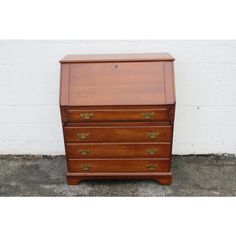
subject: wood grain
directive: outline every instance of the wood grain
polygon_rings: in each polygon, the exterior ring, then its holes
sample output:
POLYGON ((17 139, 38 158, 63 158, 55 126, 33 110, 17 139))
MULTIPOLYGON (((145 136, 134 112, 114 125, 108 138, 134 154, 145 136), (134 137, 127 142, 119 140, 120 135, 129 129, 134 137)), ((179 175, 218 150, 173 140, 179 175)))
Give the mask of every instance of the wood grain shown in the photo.
POLYGON ((60 88, 60 105, 63 106, 67 106, 69 102, 69 89, 70 81, 69 83, 70 77, 69 78, 70 69, 70 65, 68 64, 65 64, 61 65, 61 71, 60 88))
POLYGON ((166 62, 164 63, 165 77, 165 86, 166 104, 174 104, 176 99, 175 98, 175 86, 174 81, 173 66, 173 62, 166 62))
POLYGON ((67 183, 70 185, 75 185, 79 183, 84 180, 100 180, 109 179, 118 180, 122 179, 122 180, 126 179, 143 180, 152 180, 157 181, 162 185, 170 185, 172 181, 172 173, 170 172, 148 172, 150 173, 142 172, 136 172, 117 173, 119 172, 113 173, 104 173, 106 172, 100 173, 73 173, 67 172, 67 183))
POLYGON ((170 171, 170 159, 160 159, 162 160, 156 159, 138 159, 134 160, 122 159, 124 160, 118 159, 99 159, 94 160, 94 159, 77 160, 73 159, 69 159, 68 162, 68 171, 71 172, 79 172, 94 173, 99 172, 97 173, 106 172, 118 172, 116 173, 123 172, 166 172, 170 171), (148 168, 149 164, 150 165, 156 166, 152 169, 148 168), (84 170, 83 168, 87 166, 89 170, 84 170))
POLYGON ((70 77, 69 100, 69 106, 91 106, 114 105, 152 105, 165 104, 165 89, 164 79, 163 62, 129 62, 125 63, 120 62, 116 63, 96 63, 70 64, 70 77))
POLYGON ((172 126, 143 126, 145 127, 140 126, 134 127, 136 126, 126 127, 111 127, 107 126, 105 127, 64 127, 65 142, 81 142, 85 143, 90 142, 160 142, 158 141, 165 142, 170 142, 172 138, 172 126), (81 139, 78 134, 82 133, 87 134, 86 139, 81 139), (152 139, 149 134, 153 132, 156 133, 152 139))
POLYGON ((82 180, 91 179, 150 179, 155 180, 164 185, 171 184, 172 179, 171 166, 171 160, 175 107, 175 98, 173 58, 169 53, 149 54, 70 55, 65 57, 61 61, 60 106, 66 154, 67 170, 67 184, 76 184, 82 180))
POLYGON ((90 62, 122 62, 143 61, 172 61, 175 59, 168 53, 133 53, 131 54, 87 54, 73 55, 69 55, 65 56, 61 61, 60 59, 60 63, 76 63, 81 62, 79 63, 90 62))
POLYGON ((166 121, 167 119, 167 108, 162 108, 164 109, 116 109, 90 110, 85 110, 69 109, 68 112, 68 121, 71 122, 80 122, 101 121, 151 121, 166 121), (89 119, 85 119, 82 115, 87 113, 92 115, 89 119))
POLYGON ((87 143, 83 144, 79 143, 66 143, 66 154, 68 158, 125 158, 166 158, 170 156, 171 152, 171 143, 164 143, 114 143, 87 143))

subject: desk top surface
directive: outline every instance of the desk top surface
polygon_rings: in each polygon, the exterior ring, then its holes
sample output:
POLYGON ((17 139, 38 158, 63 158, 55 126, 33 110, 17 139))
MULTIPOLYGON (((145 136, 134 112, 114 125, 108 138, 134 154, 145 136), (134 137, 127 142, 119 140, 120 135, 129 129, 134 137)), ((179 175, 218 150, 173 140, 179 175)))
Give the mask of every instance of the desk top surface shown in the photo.
POLYGON ((172 61, 175 59, 168 53, 132 53, 130 54, 88 54, 72 55, 68 55, 61 59, 59 63, 70 63, 89 62, 108 62, 137 61, 172 61))

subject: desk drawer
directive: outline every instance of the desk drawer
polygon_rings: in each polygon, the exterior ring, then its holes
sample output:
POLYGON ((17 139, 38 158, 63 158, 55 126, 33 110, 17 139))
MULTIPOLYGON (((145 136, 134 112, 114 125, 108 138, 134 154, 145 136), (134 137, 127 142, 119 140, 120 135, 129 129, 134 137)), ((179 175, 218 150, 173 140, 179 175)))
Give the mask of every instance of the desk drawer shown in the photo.
POLYGON ((66 154, 68 158, 136 158, 140 157, 151 158, 166 158, 170 156, 171 152, 171 143, 139 143, 123 144, 101 143, 103 144, 95 143, 86 144, 70 143, 66 143, 66 154))
POLYGON ((161 109, 130 109, 100 110, 83 110, 69 109, 68 112, 68 122, 76 122, 101 121, 150 121, 148 120, 155 121, 166 121, 167 119, 167 108, 163 108, 161 109))
POLYGON ((64 134, 66 142, 134 142, 132 141, 141 142, 170 142, 172 137, 172 126, 132 126, 130 127, 64 127, 64 134))
POLYGON ((170 171, 171 165, 170 159, 164 159, 162 160, 154 159, 148 160, 150 159, 140 159, 132 160, 122 159, 124 160, 116 159, 108 159, 110 160, 105 159, 93 160, 95 159, 77 160, 70 159, 67 161, 68 165, 68 171, 71 172, 81 172, 90 173, 95 172, 99 173, 120 172, 166 172, 170 171))

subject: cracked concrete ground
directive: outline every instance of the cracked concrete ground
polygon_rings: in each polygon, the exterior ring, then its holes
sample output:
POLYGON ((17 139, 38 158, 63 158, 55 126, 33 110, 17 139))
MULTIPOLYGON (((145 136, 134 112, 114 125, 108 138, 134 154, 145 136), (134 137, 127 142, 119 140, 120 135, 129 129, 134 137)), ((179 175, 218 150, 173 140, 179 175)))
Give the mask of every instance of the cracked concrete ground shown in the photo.
POLYGON ((169 186, 162 186, 154 181, 117 180, 95 181, 85 181, 76 186, 68 186, 65 179, 66 169, 64 156, 0 156, 0 196, 236 196, 236 157, 232 155, 223 155, 221 156, 208 155, 204 156, 173 156, 173 183, 169 186))

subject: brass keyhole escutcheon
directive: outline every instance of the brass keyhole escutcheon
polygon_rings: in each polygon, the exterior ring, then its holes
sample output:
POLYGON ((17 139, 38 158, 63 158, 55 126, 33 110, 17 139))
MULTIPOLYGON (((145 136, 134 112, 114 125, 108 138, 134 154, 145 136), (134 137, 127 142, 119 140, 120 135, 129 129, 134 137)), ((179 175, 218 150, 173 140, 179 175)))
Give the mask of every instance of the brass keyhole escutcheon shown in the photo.
POLYGON ((91 153, 91 150, 87 149, 86 149, 79 150, 79 153, 84 156, 85 156, 91 153))
POLYGON ((158 151, 158 149, 147 149, 147 153, 150 155, 153 155, 157 153, 158 151))
POLYGON ((81 119, 87 120, 92 118, 94 115, 93 113, 81 113, 80 115, 81 119))
POLYGON ((83 171, 87 171, 91 169, 92 167, 92 165, 88 164, 81 164, 80 166, 83 171))
POLYGON ((158 166, 155 164, 146 164, 146 168, 150 170, 152 170, 156 168, 158 166))
POLYGON ((153 112, 148 112, 144 113, 141 113, 142 116, 146 119, 152 119, 155 115, 155 113, 153 112))
POLYGON ((82 133, 78 132, 77 135, 81 140, 83 140, 87 139, 87 137, 91 134, 89 133, 82 133))
POLYGON ((147 136, 151 139, 152 139, 156 138, 159 134, 159 132, 146 132, 147 136))

